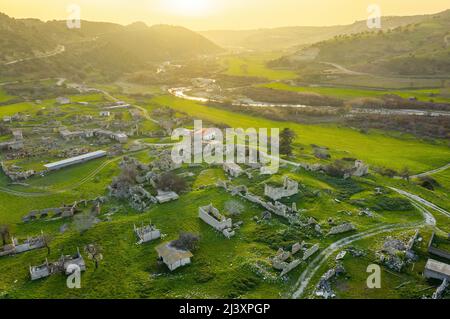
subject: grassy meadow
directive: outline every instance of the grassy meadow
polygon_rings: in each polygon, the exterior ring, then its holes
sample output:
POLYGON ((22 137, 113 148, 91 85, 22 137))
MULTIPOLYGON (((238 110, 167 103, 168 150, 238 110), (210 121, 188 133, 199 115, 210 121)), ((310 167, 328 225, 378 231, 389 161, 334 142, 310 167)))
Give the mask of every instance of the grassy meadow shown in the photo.
POLYGON ((226 69, 225 74, 233 76, 239 76, 258 77, 265 78, 269 80, 285 80, 294 79, 298 76, 295 72, 287 70, 278 70, 269 68, 266 64, 271 60, 278 57, 278 55, 270 53, 264 54, 253 54, 234 56, 228 56, 222 59, 221 63, 226 69))
POLYGON ((332 155, 344 157, 355 157, 376 166, 384 166, 399 170, 407 167, 414 172, 423 172, 447 164, 450 157, 450 150, 447 145, 438 143, 434 144, 423 142, 412 137, 405 136, 401 138, 388 137, 384 132, 370 131, 367 135, 349 128, 339 127, 335 125, 306 125, 289 122, 279 122, 237 113, 211 107, 194 102, 180 99, 170 96, 158 96, 150 101, 154 104, 168 106, 176 110, 185 112, 191 116, 215 123, 225 123, 231 127, 278 128, 282 129, 286 127, 290 128, 297 133, 297 144, 308 147, 312 144, 329 147, 332 155))
POLYGON ((433 89, 403 90, 373 90, 355 88, 335 87, 305 86, 293 86, 283 83, 272 83, 261 85, 261 86, 278 90, 307 93, 315 93, 345 100, 349 100, 357 98, 369 97, 376 98, 381 97, 385 95, 392 94, 399 96, 405 99, 412 97, 414 97, 418 100, 424 102, 428 102, 432 100, 439 103, 450 103, 450 98, 444 89, 433 89))

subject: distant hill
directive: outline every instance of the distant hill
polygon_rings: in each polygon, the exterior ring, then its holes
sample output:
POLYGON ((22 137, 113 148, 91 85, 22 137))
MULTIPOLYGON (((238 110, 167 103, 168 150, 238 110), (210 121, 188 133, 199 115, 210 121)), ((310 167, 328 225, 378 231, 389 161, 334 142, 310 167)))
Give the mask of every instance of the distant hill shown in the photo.
MULTIPOLYGON (((225 30, 202 31, 201 34, 222 47, 240 48, 252 50, 282 50, 297 46, 314 43, 330 39, 338 35, 344 35, 360 33, 368 30, 366 21, 358 21, 350 25, 343 25, 323 27, 315 27, 301 26, 239 31, 225 30)), ((429 17, 425 15, 417 16, 393 17, 383 17, 382 22, 383 31, 393 28, 419 22, 429 17)))
POLYGON ((296 63, 311 61, 332 63, 344 68, 357 72, 374 74, 443 76, 450 77, 450 9, 439 14, 430 16, 419 22, 382 32, 368 32, 344 36, 338 36, 332 39, 318 43, 301 50, 294 54, 271 63, 272 66, 285 67, 295 67, 296 63))
POLYGON ((110 23, 82 21, 80 29, 68 29, 65 21, 53 21, 45 22, 35 19, 15 19, 0 13, 0 73, 13 73, 44 66, 52 68, 68 68, 62 64, 74 65, 81 63, 78 68, 88 66, 101 69, 118 67, 117 69, 135 67, 149 62, 154 63, 170 60, 177 60, 221 52, 221 48, 202 36, 185 28, 165 25, 158 25, 149 27, 143 23, 136 23, 126 26, 110 23), (53 64, 43 59, 35 59, 32 64, 29 60, 19 63, 14 61, 47 55, 61 45, 66 48, 65 52, 48 60, 54 60, 53 64), (122 65, 115 66, 118 62, 122 65))

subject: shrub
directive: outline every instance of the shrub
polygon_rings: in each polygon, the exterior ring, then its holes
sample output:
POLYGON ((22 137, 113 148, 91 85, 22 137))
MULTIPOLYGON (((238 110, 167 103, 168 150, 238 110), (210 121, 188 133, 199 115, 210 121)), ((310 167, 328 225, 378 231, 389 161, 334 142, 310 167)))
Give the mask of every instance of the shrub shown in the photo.
POLYGON ((169 172, 162 175, 159 179, 157 183, 157 185, 158 189, 165 190, 170 190, 175 192, 178 193, 185 191, 187 188, 187 184, 185 180, 179 176, 173 173, 169 172))
POLYGON ((173 241, 172 244, 173 247, 183 250, 187 250, 192 251, 196 249, 197 249, 200 238, 199 235, 191 233, 185 232, 181 233, 178 239, 173 241))
POLYGON ((409 200, 404 198, 393 197, 381 196, 383 197, 378 197, 376 202, 372 208, 372 209, 376 210, 395 211, 406 211, 411 210, 414 208, 413 207, 409 200))

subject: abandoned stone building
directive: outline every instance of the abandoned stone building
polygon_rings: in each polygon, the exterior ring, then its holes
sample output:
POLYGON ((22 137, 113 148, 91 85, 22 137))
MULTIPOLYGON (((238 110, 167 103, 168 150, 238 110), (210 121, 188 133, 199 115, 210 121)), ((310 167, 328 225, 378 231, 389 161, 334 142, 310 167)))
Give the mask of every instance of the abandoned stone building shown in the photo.
POLYGON ((12 166, 11 167, 11 168, 6 166, 4 162, 0 162, 0 166, 6 176, 13 182, 17 182, 23 180, 25 180, 35 175, 37 173, 33 170, 29 170, 23 171, 12 166))
POLYGON ((24 148, 24 144, 22 140, 11 140, 13 141, 9 141, 0 143, 0 150, 16 151, 24 148))
POLYGON ((11 244, 7 245, 0 249, 0 257, 3 256, 12 255, 21 253, 36 249, 42 248, 46 246, 46 243, 44 237, 44 235, 41 231, 41 235, 34 237, 28 237, 23 243, 19 243, 18 239, 13 237, 11 239, 11 244))
POLYGON ((243 172, 242 168, 238 165, 235 163, 224 163, 223 166, 224 171, 230 176, 236 178, 240 176, 243 172))
POLYGON ((444 250, 445 249, 440 249, 438 245, 437 247, 435 243, 437 240, 435 231, 432 235, 428 245, 428 252, 433 255, 438 256, 445 259, 450 260, 450 251, 444 250))
POLYGON ((167 242, 160 245, 155 248, 158 254, 158 258, 165 263, 170 270, 173 271, 178 268, 191 263, 191 259, 193 255, 189 250, 183 250, 179 249, 172 246, 172 242, 167 242))
POLYGON ((276 255, 271 259, 272 265, 274 269, 281 270, 280 277, 285 275, 296 268, 301 264, 302 260, 300 259, 294 259, 293 256, 302 249, 303 245, 304 244, 296 243, 292 246, 291 251, 285 251, 282 247, 278 250, 276 255), (289 258, 291 260, 289 263, 289 258))
POLYGON ((431 279, 444 280, 450 281, 450 265, 445 263, 441 262, 431 259, 429 259, 426 264, 423 275, 424 274, 425 278, 431 279))
POLYGON ((78 139, 80 139, 86 137, 86 135, 84 131, 70 131, 66 129, 61 129, 59 133, 62 138, 67 141, 72 141, 78 139))
POLYGON ((53 265, 49 263, 47 259, 46 259, 45 263, 41 265, 35 266, 30 266, 29 269, 30 276, 32 281, 33 281, 48 277, 54 273, 56 271, 53 265))
POLYGON ((286 176, 283 179, 283 185, 282 187, 278 187, 273 185, 267 184, 265 184, 265 195, 275 201, 279 200, 279 199, 292 196, 298 193, 299 189, 299 184, 295 181, 286 176))
POLYGON ((161 233, 159 229, 158 229, 153 225, 151 225, 143 226, 139 228, 134 225, 134 231, 138 238, 139 239, 138 244, 146 243, 147 242, 158 239, 161 237, 161 233))
POLYGON ((98 129, 100 130, 95 130, 93 134, 95 136, 107 138, 118 142, 122 144, 126 143, 128 141, 128 137, 125 133, 108 131, 109 130, 102 130, 98 129))
POLYGON ((328 235, 335 235, 356 230, 355 226, 353 224, 349 223, 343 223, 343 224, 336 226, 332 227, 328 235))
POLYGON ((310 248, 306 250, 303 256, 303 260, 305 261, 315 254, 318 250, 319 250, 320 246, 319 244, 315 244, 310 248))
POLYGON ((344 176, 344 178, 348 178, 352 176, 359 177, 361 177, 367 175, 369 172, 369 166, 364 163, 364 162, 360 160, 356 160, 354 163, 354 165, 344 176))
POLYGON ((58 273, 64 273, 65 275, 69 275, 72 273, 70 268, 71 265, 75 265, 79 267, 80 271, 86 271, 86 267, 85 262, 83 258, 80 253, 79 249, 77 249, 77 253, 73 255, 62 255, 58 261, 51 263, 46 259, 45 263, 37 266, 30 266, 29 268, 30 276, 32 281, 48 277, 58 273))
POLYGON ((215 208, 211 203, 210 205, 199 208, 199 218, 212 227, 218 231, 223 233, 228 239, 235 235, 234 229, 232 231, 233 224, 231 218, 227 218, 221 214, 220 214, 219 210, 215 208))
POLYGON ((66 275, 70 275, 71 273, 69 266, 72 265, 77 265, 80 269, 80 271, 85 271, 86 269, 86 265, 84 260, 78 248, 77 249, 77 253, 73 255, 65 255, 61 256, 60 261, 61 264, 63 269, 66 275))
POLYGON ((71 103, 71 100, 69 98, 65 97, 58 97, 57 99, 56 97, 56 102, 61 105, 66 105, 71 103))
POLYGON ((172 191, 166 191, 158 190, 157 193, 156 199, 160 204, 176 200, 179 198, 179 195, 172 191))

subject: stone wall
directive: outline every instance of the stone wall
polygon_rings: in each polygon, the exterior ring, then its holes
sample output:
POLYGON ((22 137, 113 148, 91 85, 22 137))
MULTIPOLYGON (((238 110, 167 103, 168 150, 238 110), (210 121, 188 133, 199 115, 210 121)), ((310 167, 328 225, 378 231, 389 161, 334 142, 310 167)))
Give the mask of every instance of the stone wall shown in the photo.
POLYGON ((265 196, 266 196, 276 201, 282 198, 292 196, 298 193, 299 189, 299 187, 298 182, 294 181, 287 177, 284 177, 283 183, 283 187, 275 187, 271 185, 266 184, 265 187, 265 196))
POLYGON ((222 232, 226 229, 231 229, 232 227, 232 221, 229 217, 228 219, 221 215, 219 211, 214 207, 213 207, 211 203, 210 205, 202 207, 199 208, 199 218, 203 220, 203 221, 211 226, 215 229, 222 232))

